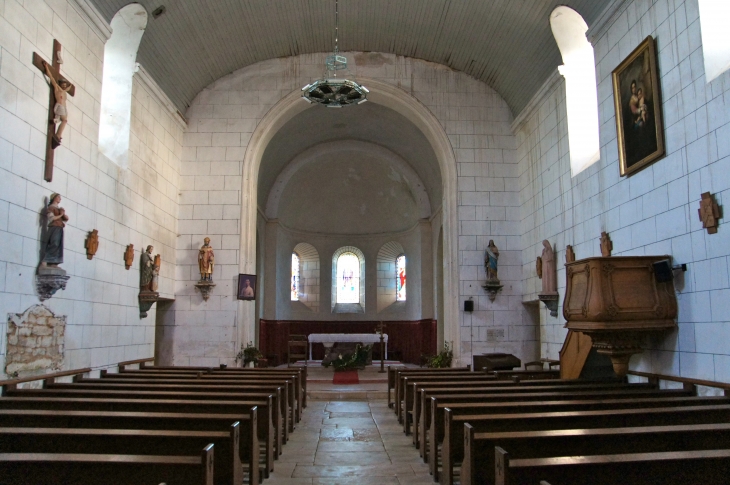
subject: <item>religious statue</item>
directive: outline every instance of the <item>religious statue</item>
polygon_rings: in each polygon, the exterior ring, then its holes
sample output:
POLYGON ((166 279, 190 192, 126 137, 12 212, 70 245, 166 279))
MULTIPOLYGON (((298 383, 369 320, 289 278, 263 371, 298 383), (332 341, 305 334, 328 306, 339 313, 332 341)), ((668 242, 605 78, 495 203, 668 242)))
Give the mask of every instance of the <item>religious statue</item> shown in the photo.
POLYGON ((498 271, 498 267, 499 251, 493 240, 490 240, 488 246, 486 250, 485 263, 485 268, 487 276, 487 283, 494 283, 499 284, 498 271))
POLYGON ((214 262, 215 258, 213 249, 210 245, 210 238, 206 237, 204 240, 204 245, 199 249, 198 260, 199 269, 201 277, 200 281, 212 281, 212 276, 214 269, 214 262))
POLYGON ((611 240, 607 232, 603 231, 600 238, 600 245, 601 253, 603 257, 610 257, 613 249, 613 245, 611 240))
POLYGON ((68 114, 66 102, 68 93, 71 88, 71 82, 60 76, 57 82, 48 65, 44 60, 45 72, 49 79, 54 91, 55 102, 54 109, 54 123, 60 122, 52 139, 52 148, 56 148, 60 146, 63 132, 68 120, 68 114))
POLYGON ((141 276, 140 287, 142 292, 154 292, 157 290, 153 286, 154 277, 159 274, 159 265, 156 264, 159 256, 155 257, 152 256, 153 246, 148 244, 146 251, 141 254, 141 276))
POLYGON ((542 288, 541 295, 553 295, 557 294, 557 278, 555 256, 554 252, 548 240, 543 240, 543 249, 541 258, 542 264, 542 288))
POLYGON ((486 250, 485 259, 485 267, 487 279, 483 287, 488 293, 490 301, 494 301, 497 293, 501 290, 503 286, 500 282, 498 276, 498 267, 499 251, 493 240, 490 240, 486 250))
POLYGON ((44 255, 41 263, 41 267, 49 266, 54 267, 63 263, 64 230, 65 224, 69 219, 64 209, 60 207, 61 197, 59 193, 53 193, 50 198, 46 213, 47 223, 48 228, 44 248, 44 255))
POLYGON ((85 246, 88 260, 92 260, 98 249, 99 243, 98 234, 98 230, 94 229, 88 236, 85 243, 85 246))
POLYGON ((720 217, 720 209, 712 194, 709 192, 701 193, 700 207, 698 210, 700 220, 704 228, 706 229, 708 234, 713 234, 717 233, 718 221, 720 217))
POLYGON ((565 262, 568 263, 574 262, 576 259, 574 251, 571 244, 566 246, 565 262))
POLYGON ((129 270, 133 263, 134 259, 134 248, 133 244, 129 244, 126 249, 125 253, 124 254, 125 267, 128 271, 129 270))

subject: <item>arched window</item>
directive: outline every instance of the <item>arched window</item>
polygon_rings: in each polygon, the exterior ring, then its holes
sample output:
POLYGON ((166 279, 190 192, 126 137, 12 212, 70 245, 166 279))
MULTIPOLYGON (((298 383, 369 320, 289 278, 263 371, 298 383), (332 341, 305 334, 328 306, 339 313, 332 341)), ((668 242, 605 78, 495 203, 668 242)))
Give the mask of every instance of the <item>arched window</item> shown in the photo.
POLYGON ((300 281, 300 259, 296 252, 293 251, 291 261, 291 301, 299 301, 300 281))
POLYGON ((552 32, 560 50, 564 65, 558 67, 559 71, 564 77, 566 85, 566 100, 571 171, 573 177, 600 159, 599 123, 596 76, 593 46, 587 40, 585 33, 588 27, 581 15, 569 7, 559 6, 551 12, 550 21, 552 32))
POLYGON ((357 255, 351 252, 344 252, 337 258, 337 304, 344 304, 360 303, 360 261, 357 255))
POLYGON ((396 277, 396 301, 406 301, 406 260, 405 255, 402 254, 397 257, 395 262, 396 272, 395 279, 396 277))
POLYGON ((706 80, 707 84, 730 68, 730 29, 728 25, 730 21, 730 3, 726 0, 699 0, 699 6, 700 24, 706 80))
POLYGON ((319 254, 315 247, 308 243, 300 242, 293 248, 291 266, 291 302, 298 302, 292 307, 297 311, 308 309, 314 312, 319 311, 320 289, 320 265, 319 254))
POLYGON ((136 61, 138 48, 147 23, 147 13, 143 6, 137 3, 132 3, 119 10, 111 21, 112 35, 105 44, 101 100, 101 108, 98 146, 101 153, 118 165, 125 168, 128 166, 128 157, 130 138, 132 87, 134 74, 137 68, 136 61))

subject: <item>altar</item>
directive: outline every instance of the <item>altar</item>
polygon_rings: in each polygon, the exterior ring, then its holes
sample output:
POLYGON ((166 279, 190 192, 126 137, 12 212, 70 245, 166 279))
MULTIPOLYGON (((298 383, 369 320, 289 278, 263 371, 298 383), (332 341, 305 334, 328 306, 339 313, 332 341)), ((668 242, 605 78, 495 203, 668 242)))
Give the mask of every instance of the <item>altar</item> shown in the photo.
MULTIPOLYGON (((374 343, 380 342, 380 334, 374 334, 370 333, 366 334, 347 334, 337 333, 335 334, 330 333, 326 334, 309 334, 308 338, 309 346, 309 360, 313 360, 312 355, 312 343, 322 343, 325 347, 327 354, 335 342, 351 342, 374 343)), ((385 346, 385 359, 388 358, 388 334, 383 334, 385 346)))

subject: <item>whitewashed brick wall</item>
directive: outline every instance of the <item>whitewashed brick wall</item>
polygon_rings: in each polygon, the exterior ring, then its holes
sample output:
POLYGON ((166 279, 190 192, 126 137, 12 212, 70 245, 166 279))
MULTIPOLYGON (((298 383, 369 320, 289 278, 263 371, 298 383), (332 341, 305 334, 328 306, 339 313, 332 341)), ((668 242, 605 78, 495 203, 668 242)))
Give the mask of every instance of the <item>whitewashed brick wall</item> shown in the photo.
POLYGON ((162 257, 160 291, 165 298, 173 296, 179 166, 183 128, 161 102, 136 79, 133 93, 130 170, 122 170, 99 154, 97 148, 104 41, 73 3, 65 0, 1 0, 0 5, 0 223, 0 329, 3 356, 7 314, 20 313, 39 301, 35 291, 34 275, 39 261, 40 240, 39 218, 46 196, 59 191, 70 220, 65 229, 64 268, 71 277, 67 287, 45 303, 53 312, 67 316, 65 368, 104 367, 126 359, 151 357, 154 350, 155 309, 146 320, 140 320, 137 298, 139 283, 138 252, 150 243, 162 257), (76 87, 76 95, 68 100, 69 120, 61 147, 56 150, 53 183, 43 182, 46 125, 49 88, 41 73, 30 63, 34 50, 49 60, 54 37, 64 46, 62 72, 76 87), (95 228, 99 230, 100 248, 92 261, 87 260, 84 247, 85 234, 95 228), (122 256, 128 243, 134 243, 136 254, 135 267, 126 272, 122 256))
MULTIPOLYGON (((176 293, 175 363, 211 364, 230 361, 233 350, 236 302, 234 278, 238 271, 239 221, 241 198, 241 165, 248 142, 258 123, 279 99, 320 76, 324 53, 264 61, 240 70, 213 83, 199 94, 187 112, 189 127, 184 139, 181 179, 180 231, 176 293), (207 303, 193 286, 198 277, 196 258, 197 250, 205 236, 211 236, 213 246, 224 256, 216 259, 216 288, 207 303), (230 349, 227 356, 219 354, 222 348, 230 349)), ((510 130, 511 114, 502 98, 484 83, 440 65, 386 54, 366 54, 360 64, 356 53, 346 53, 351 70, 358 76, 380 79, 400 87, 423 103, 441 122, 455 150, 459 180, 459 246, 460 300, 474 296, 477 303, 474 314, 461 315, 463 351, 467 360, 472 349, 484 351, 497 349, 521 354, 523 338, 535 343, 535 331, 522 329, 522 271, 521 267, 519 190, 515 139, 510 130), (483 266, 484 251, 491 238, 501 250, 500 275, 505 287, 494 303, 489 302, 481 286, 486 278, 483 266), (504 336, 487 341, 488 327, 504 329, 504 336)))
MULTIPOLYGON (((614 255, 671 254, 676 264, 687 263, 690 270, 675 279, 679 304, 679 330, 647 342, 651 350, 631 359, 631 369, 728 382, 730 378, 730 351, 725 344, 730 336, 730 283, 727 276, 730 253, 730 230, 722 222, 718 234, 707 235, 697 216, 701 192, 715 192, 719 205, 730 199, 730 111, 728 94, 730 74, 726 73, 708 85, 705 80, 697 0, 629 1, 594 42, 601 123, 601 161, 573 179, 570 175, 564 85, 562 81, 551 87, 537 108, 517 130, 522 228, 524 300, 535 300, 539 287, 533 261, 541 252, 540 242, 547 237, 558 249, 560 295, 564 297, 565 276, 563 267, 565 244, 573 244, 577 258, 600 255, 598 239, 602 230, 608 231, 614 242, 614 255), (648 35, 655 36, 663 102, 667 156, 628 179, 619 176, 611 71, 648 35)), ((556 358, 566 332, 561 309, 559 318, 551 318, 543 309, 541 317, 542 357, 556 358)))

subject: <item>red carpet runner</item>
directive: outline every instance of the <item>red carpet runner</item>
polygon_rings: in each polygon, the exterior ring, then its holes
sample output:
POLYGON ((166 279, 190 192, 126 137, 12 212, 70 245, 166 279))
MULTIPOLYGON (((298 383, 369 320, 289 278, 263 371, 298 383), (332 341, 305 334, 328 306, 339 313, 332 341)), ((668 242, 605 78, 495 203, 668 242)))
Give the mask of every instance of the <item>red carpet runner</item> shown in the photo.
POLYGON ((346 371, 340 371, 334 372, 333 384, 359 384, 358 370, 348 370, 346 371))

